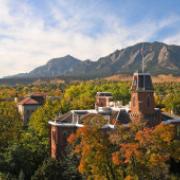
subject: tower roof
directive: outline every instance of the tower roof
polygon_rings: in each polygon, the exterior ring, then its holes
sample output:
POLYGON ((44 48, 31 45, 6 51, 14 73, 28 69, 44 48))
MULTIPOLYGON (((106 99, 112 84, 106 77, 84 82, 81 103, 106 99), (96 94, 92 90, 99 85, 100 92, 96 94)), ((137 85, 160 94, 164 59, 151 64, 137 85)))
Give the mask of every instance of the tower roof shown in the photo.
POLYGON ((133 78, 133 80, 131 88, 132 91, 151 91, 155 90, 153 88, 151 77, 152 76, 148 73, 142 73, 136 72, 138 73, 134 73, 133 78))

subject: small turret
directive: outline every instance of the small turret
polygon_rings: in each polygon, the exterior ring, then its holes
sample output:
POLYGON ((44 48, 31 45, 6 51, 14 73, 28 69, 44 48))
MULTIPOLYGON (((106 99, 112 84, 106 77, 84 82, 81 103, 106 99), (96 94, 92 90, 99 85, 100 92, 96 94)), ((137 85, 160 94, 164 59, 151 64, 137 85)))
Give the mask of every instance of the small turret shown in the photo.
POLYGON ((110 102, 112 99, 112 93, 108 92, 97 92, 96 97, 96 101, 95 108, 102 107, 109 107, 110 106, 110 102))

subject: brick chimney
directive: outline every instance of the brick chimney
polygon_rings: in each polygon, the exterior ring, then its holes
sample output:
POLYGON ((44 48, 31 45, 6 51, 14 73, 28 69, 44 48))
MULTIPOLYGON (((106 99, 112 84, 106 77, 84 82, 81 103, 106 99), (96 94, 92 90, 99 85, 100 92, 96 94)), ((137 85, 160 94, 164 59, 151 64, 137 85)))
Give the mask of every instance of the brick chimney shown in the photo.
POLYGON ((96 97, 96 99, 95 108, 102 107, 109 107, 110 102, 112 99, 112 94, 109 92, 97 92, 96 97))

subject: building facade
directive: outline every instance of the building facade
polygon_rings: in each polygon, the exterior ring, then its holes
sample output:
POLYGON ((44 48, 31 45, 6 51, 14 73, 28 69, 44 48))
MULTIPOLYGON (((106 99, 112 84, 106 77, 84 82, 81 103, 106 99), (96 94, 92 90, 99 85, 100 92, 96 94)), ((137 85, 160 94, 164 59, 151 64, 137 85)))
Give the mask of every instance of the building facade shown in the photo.
POLYGON ((33 94, 25 98, 18 103, 18 110, 20 114, 23 121, 23 125, 26 126, 28 125, 28 122, 33 112, 37 110, 37 108, 41 107, 45 102, 46 97, 44 96, 46 95, 38 94, 33 94))

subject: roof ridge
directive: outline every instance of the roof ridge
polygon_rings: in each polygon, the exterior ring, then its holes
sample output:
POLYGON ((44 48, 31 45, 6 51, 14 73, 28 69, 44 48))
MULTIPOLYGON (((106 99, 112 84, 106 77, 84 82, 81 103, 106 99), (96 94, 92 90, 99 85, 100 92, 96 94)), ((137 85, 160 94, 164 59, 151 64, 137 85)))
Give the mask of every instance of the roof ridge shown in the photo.
POLYGON ((34 99, 30 97, 27 97, 25 98, 18 103, 19 104, 23 105, 28 104, 32 105, 33 104, 39 104, 39 102, 34 99))

